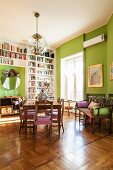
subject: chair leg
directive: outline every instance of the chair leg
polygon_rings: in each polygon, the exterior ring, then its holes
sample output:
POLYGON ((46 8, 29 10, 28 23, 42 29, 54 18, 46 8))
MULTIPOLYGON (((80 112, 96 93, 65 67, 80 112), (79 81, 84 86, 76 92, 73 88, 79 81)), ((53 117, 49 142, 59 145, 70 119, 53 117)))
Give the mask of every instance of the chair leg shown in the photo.
POLYGON ((51 142, 52 136, 52 125, 49 125, 49 129, 50 139, 51 142))
POLYGON ((35 126, 33 122, 33 135, 35 135, 35 126))
POLYGON ((37 141, 37 125, 34 125, 35 138, 35 141, 37 141))
POLYGON ((19 133, 20 135, 21 129, 23 129, 23 123, 24 123, 21 119, 20 124, 19 133))
POLYGON ((102 121, 100 117, 99 122, 99 130, 101 127, 101 123, 102 125, 101 121, 102 121))
POLYGON ((75 119, 76 121, 77 113, 77 109, 75 109, 75 119))
POLYGON ((86 129, 87 121, 87 115, 84 115, 84 123, 86 129))
POLYGON ((70 112, 68 108, 68 116, 70 116, 70 112))
POLYGON ((64 131, 63 120, 61 120, 61 124, 63 132, 64 134, 64 131))
POLYGON ((59 121, 58 124, 58 128, 59 136, 60 138, 60 128, 61 126, 59 121))
POLYGON ((110 111, 110 128, 109 133, 111 136, 112 130, 112 111, 110 111))
POLYGON ((79 110, 79 112, 79 127, 80 125, 80 117, 81 115, 79 110))
POLYGON ((92 131, 94 135, 94 130, 95 126, 94 128, 95 122, 94 117, 92 120, 92 131))
POLYGON ((19 133, 20 135, 21 130, 21 126, 20 124, 19 133))

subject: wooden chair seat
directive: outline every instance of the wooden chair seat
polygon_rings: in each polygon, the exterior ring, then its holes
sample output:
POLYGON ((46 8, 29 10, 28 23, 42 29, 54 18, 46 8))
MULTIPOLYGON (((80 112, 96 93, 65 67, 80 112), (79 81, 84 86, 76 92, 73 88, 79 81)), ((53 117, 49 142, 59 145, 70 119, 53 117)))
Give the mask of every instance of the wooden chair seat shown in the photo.
POLYGON ((43 125, 48 127, 47 129, 47 133, 44 135, 49 134, 51 140, 52 134, 52 121, 53 107, 53 102, 51 101, 46 100, 42 100, 40 101, 36 101, 35 104, 35 117, 34 122, 35 134, 35 138, 37 141, 38 132, 37 128, 39 125, 43 125), (44 109, 46 110, 43 109, 40 109, 40 104, 41 106, 41 107, 45 105, 50 105, 50 113, 48 116, 46 112, 48 110, 44 109), (42 117, 41 115, 42 113, 42 117))

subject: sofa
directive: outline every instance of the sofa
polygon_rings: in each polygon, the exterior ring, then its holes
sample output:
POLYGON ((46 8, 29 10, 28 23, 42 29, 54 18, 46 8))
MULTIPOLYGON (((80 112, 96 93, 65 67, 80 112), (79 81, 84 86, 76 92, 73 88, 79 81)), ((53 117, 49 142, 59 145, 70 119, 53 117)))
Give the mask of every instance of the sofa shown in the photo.
POLYGON ((76 118, 78 114, 79 118, 79 126, 84 124, 86 128, 87 123, 90 123, 92 128, 93 134, 94 132, 96 123, 97 124, 99 125, 99 128, 101 128, 102 123, 106 121, 104 120, 107 120, 107 125, 109 130, 109 134, 111 134, 112 128, 112 118, 113 102, 113 98, 108 98, 100 96, 89 96, 87 100, 79 101, 76 102, 75 109, 75 118, 76 118))

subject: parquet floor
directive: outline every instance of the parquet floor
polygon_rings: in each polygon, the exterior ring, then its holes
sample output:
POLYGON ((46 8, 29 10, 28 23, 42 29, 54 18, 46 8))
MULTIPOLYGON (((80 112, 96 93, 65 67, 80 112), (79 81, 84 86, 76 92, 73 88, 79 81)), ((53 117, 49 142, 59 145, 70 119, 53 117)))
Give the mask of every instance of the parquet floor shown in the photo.
POLYGON ((58 134, 56 130, 53 133, 53 137, 51 142, 46 138, 39 138, 37 142, 34 142, 32 134, 32 130, 27 133, 29 134, 27 139, 25 139, 23 131, 20 136, 18 132, 19 126, 18 122, 8 124, 1 124, 0 127, 0 170, 113 170, 113 135, 110 136, 104 133, 97 132, 93 135, 89 129, 85 129, 81 126, 79 130, 78 122, 75 122, 73 114, 71 114, 69 118, 66 114, 64 121, 64 125, 65 131, 63 135, 62 132, 59 140, 58 138, 58 134))

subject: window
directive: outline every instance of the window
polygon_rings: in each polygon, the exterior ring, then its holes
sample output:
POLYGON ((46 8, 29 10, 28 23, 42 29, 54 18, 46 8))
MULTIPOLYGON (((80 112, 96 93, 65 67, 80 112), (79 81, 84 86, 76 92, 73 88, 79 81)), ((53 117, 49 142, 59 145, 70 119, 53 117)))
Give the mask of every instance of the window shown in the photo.
POLYGON ((61 59, 61 97, 65 99, 72 100, 83 100, 83 53, 79 53, 65 58, 63 59, 61 59))

